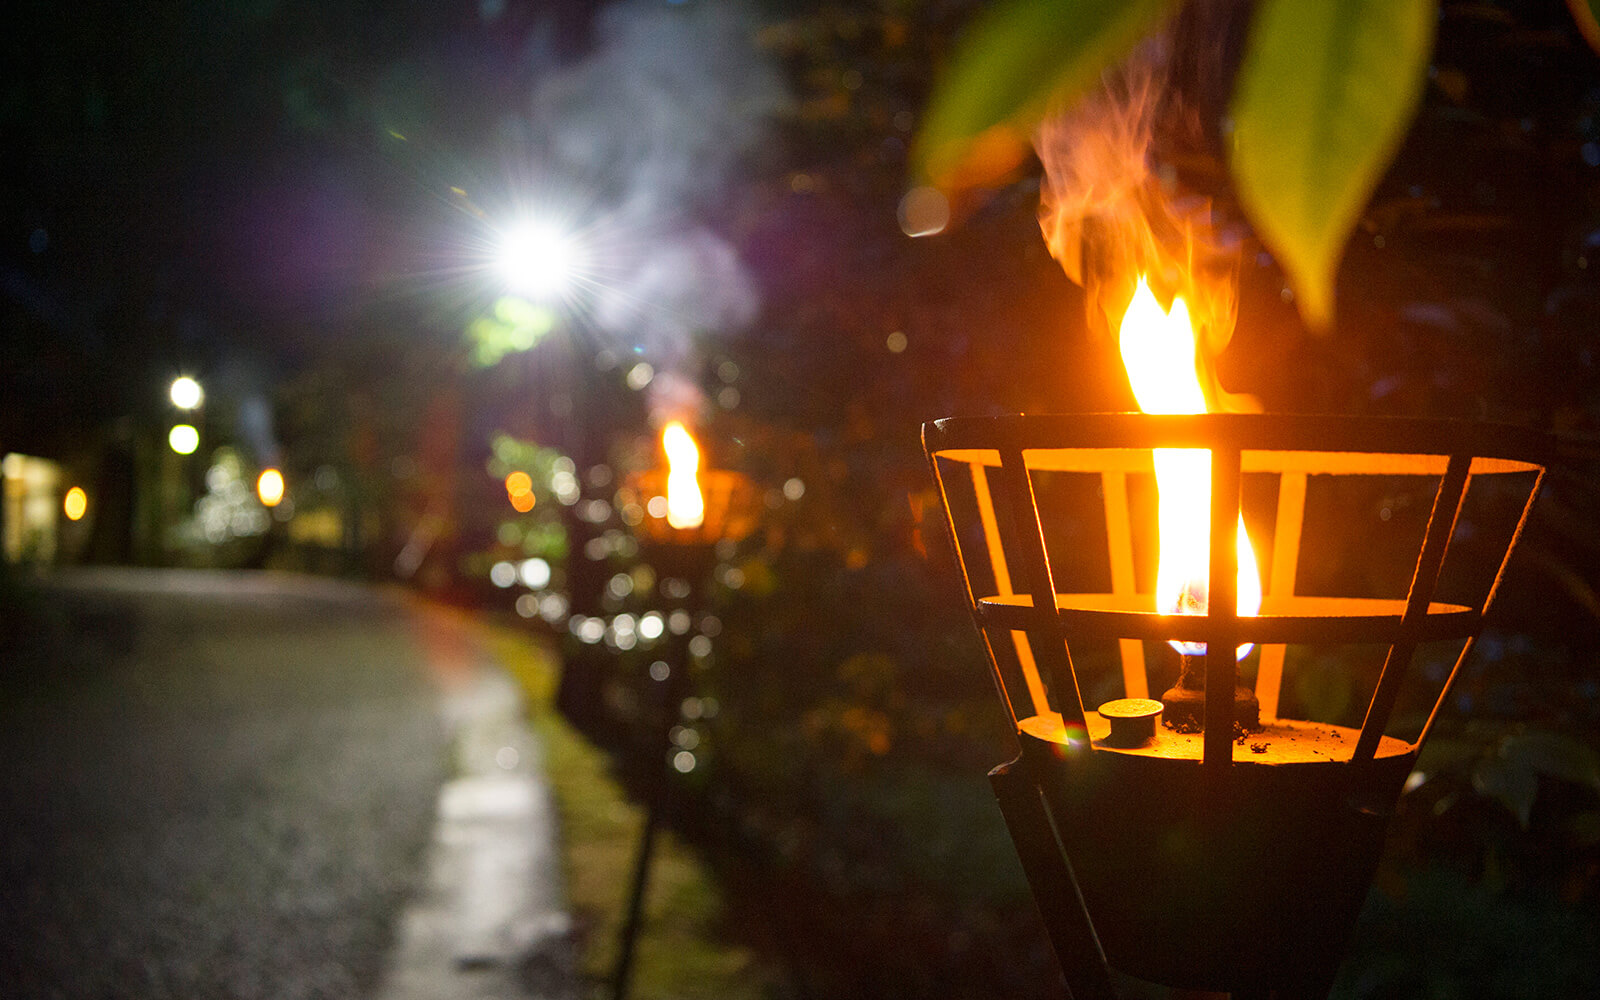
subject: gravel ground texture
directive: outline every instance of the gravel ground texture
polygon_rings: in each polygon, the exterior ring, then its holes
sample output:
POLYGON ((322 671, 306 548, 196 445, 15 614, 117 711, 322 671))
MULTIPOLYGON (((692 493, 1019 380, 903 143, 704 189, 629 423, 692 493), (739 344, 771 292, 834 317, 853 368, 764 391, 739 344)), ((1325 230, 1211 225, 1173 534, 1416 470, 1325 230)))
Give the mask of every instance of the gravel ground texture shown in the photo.
POLYGON ((39 585, 8 585, 0 603, 0 963, 0 997, 340 998, 366 995, 378 977, 400 907, 413 892, 450 757, 427 658, 403 603, 352 584, 269 574, 115 570, 58 575, 39 585))

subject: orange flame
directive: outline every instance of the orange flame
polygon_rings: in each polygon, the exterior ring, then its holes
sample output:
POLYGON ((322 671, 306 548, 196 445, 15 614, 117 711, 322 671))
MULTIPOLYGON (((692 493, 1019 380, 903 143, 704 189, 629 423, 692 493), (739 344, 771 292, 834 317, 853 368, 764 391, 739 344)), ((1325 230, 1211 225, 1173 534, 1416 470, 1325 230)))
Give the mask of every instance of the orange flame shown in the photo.
POLYGON ((704 520, 704 502, 697 478, 700 454, 693 438, 681 422, 673 421, 663 429, 662 440, 669 464, 667 484, 667 521, 672 528, 691 529, 701 526, 704 520))
MULTIPOLYGON (((1211 452, 1192 449, 1156 449, 1153 454, 1158 491, 1159 560, 1156 587, 1156 610, 1169 614, 1204 614, 1208 606, 1210 522, 1211 452)), ((1142 276, 1120 326, 1120 349, 1136 399, 1145 413, 1179 414, 1207 412, 1207 404, 1198 373, 1196 339, 1185 300, 1175 297, 1170 312, 1162 309, 1142 276)), ((1258 614, 1261 602, 1260 576, 1253 550, 1241 516, 1237 532, 1237 613, 1244 616, 1258 614)), ((1171 645, 1185 656, 1205 653, 1205 644, 1172 640, 1171 645)), ((1241 659, 1253 647, 1247 643, 1237 648, 1241 659)))

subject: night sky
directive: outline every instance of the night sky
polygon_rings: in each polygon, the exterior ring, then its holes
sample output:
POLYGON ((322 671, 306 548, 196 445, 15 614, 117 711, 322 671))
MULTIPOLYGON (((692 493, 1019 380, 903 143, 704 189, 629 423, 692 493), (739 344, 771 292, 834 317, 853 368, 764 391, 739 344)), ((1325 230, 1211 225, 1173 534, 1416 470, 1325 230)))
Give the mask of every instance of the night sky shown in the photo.
POLYGON ((6 32, 0 82, 0 284, 6 344, 0 380, 9 399, 2 435, 47 446, 56 430, 81 429, 134 408, 180 370, 220 367, 224 352, 240 348, 264 367, 304 361, 358 309, 415 295, 455 264, 448 255, 471 240, 473 218, 448 205, 448 187, 481 190, 484 177, 504 188, 503 162, 519 157, 533 83, 587 49, 592 4, 264 3, 29 5, 6 32))

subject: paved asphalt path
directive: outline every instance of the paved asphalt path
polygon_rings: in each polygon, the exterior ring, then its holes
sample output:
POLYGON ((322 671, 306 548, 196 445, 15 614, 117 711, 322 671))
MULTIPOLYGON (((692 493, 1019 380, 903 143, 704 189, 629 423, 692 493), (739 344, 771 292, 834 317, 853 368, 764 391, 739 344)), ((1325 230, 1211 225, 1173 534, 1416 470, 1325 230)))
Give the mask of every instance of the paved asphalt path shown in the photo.
POLYGON ((0 620, 0 997, 342 998, 393 994, 394 954, 413 951, 415 899, 440 895, 434 865, 442 788, 460 773, 451 707, 477 667, 468 657, 439 657, 441 626, 407 601, 340 582, 275 575, 169 571, 98 570, 56 575, 40 588, 4 588, 0 620))

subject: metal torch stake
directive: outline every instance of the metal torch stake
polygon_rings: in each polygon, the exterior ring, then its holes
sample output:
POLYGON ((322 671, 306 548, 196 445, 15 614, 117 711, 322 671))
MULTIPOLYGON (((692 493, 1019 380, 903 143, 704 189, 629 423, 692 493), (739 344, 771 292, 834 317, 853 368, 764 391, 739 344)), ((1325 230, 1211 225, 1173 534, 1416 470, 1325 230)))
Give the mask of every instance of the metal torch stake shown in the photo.
MULTIPOLYGON (((661 752, 655 766, 647 769, 646 816, 636 854, 626 917, 619 941, 619 951, 612 982, 612 1000, 626 1000, 629 992, 636 941, 643 915, 643 903, 647 889, 657 829, 666 811, 671 782, 668 766, 672 744, 671 731, 680 718, 682 704, 689 691, 689 643, 693 625, 681 635, 673 635, 661 659, 668 667, 667 677, 655 683, 660 699, 657 731, 649 744, 661 752)), ((689 580, 690 592, 684 603, 692 617, 700 587, 698 581, 689 580)))

